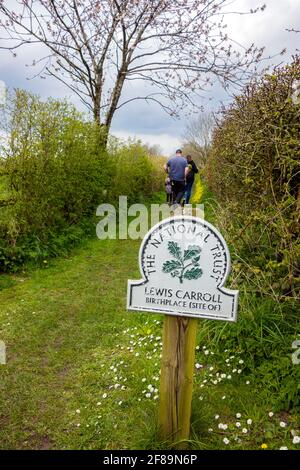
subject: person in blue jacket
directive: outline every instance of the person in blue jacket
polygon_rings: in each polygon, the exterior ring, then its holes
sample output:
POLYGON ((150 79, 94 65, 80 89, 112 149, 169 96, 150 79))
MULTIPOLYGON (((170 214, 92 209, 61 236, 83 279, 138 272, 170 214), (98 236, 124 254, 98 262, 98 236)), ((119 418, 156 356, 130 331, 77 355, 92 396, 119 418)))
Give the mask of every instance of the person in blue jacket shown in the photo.
POLYGON ((171 180, 172 189, 173 197, 173 203, 176 204, 180 204, 180 203, 185 191, 186 179, 189 171, 187 159, 183 155, 181 150, 179 148, 176 152, 176 155, 169 159, 164 168, 168 174, 171 180))

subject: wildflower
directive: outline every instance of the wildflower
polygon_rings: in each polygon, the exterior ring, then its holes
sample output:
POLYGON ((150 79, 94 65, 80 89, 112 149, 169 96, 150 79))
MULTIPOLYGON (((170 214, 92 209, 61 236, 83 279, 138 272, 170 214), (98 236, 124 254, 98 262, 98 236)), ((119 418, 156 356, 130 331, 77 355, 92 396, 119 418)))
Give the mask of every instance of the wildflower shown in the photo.
POLYGON ((242 369, 238 369, 237 373, 240 374, 242 373, 242 369))
POLYGON ((268 414, 270 418, 274 416, 274 413, 273 412, 269 412, 269 414, 268 414))
POLYGON ((101 396, 105 399, 107 397, 107 393, 105 393, 101 396))
POLYGON ((118 404, 120 407, 122 405, 123 401, 119 401, 118 404))
POLYGON ((248 432, 247 428, 243 428, 242 431, 244 434, 247 434, 248 432))
POLYGON ((80 409, 77 409, 76 412, 78 414, 80 414, 81 410, 80 412, 80 409))
POLYGON ((266 443, 263 443, 261 446, 262 449, 267 449, 268 447, 266 443))
POLYGON ((142 380, 143 383, 147 381, 146 380, 148 379, 144 378, 142 380))
POLYGON ((248 425, 251 425, 252 423, 252 419, 248 419, 247 422, 248 425))
POLYGON ((158 398, 158 395, 156 395, 152 398, 155 400, 159 399, 158 398))
POLYGON ((226 399, 226 396, 224 396, 223 395, 222 400, 226 399))
POLYGON ((300 436, 294 436, 293 439, 293 444, 299 444, 300 442, 300 436))
POLYGON ((203 400, 203 396, 199 396, 199 400, 202 401, 203 400))
POLYGON ((288 450, 288 447, 284 446, 282 446, 282 448, 281 446, 279 450, 288 450))
POLYGON ((246 381, 246 385, 249 385, 250 383, 250 381, 246 381))
POLYGON ((101 406, 101 402, 97 402, 97 406, 101 406))
POLYGON ((204 353, 206 355, 208 355, 210 353, 209 350, 205 350, 204 353))
POLYGON ((214 429, 210 428, 209 427, 208 432, 213 432, 213 430, 214 429))
POLYGON ((239 364, 243 364, 244 362, 241 358, 239 361, 239 364))
POLYGON ((219 423, 218 428, 224 430, 225 430, 229 427, 228 426, 227 424, 219 423))
POLYGON ((223 440, 224 444, 228 445, 230 441, 229 440, 229 439, 225 437, 223 440))
POLYGON ((280 427, 284 428, 288 425, 284 422, 282 421, 279 423, 280 427))
POLYGON ((240 422, 236 422, 236 427, 240 428, 241 427, 241 423, 240 422))
POLYGON ((229 380, 231 380, 232 376, 230 375, 228 375, 227 378, 229 380))
POLYGON ((236 415, 236 419, 237 417, 238 419, 241 418, 241 414, 239 413, 237 413, 236 415))
POLYGON ((146 398, 150 398, 151 397, 151 393, 147 393, 145 394, 146 398))
POLYGON ((218 420, 219 419, 219 415, 215 415, 215 419, 218 420))

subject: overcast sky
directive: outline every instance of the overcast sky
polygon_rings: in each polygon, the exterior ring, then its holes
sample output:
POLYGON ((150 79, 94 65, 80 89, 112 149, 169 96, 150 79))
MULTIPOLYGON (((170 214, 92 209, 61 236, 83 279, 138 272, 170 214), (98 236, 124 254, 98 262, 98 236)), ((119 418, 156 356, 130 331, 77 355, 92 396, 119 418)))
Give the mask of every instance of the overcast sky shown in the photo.
MULTIPOLYGON (((227 17, 228 31, 229 35, 245 45, 249 45, 254 42, 259 47, 266 46, 266 55, 271 55, 278 52, 286 47, 288 51, 285 56, 273 60, 273 62, 288 61, 295 52, 296 48, 300 49, 300 34, 289 33, 284 29, 293 27, 300 30, 300 0, 266 0, 265 2, 257 0, 236 0, 235 9, 248 10, 266 2, 267 7, 265 11, 252 15, 227 17)), ((173 120, 157 106, 140 101, 136 101, 120 109, 115 116, 111 133, 126 139, 128 136, 141 138, 145 143, 160 145, 166 155, 170 155, 181 144, 187 119, 183 116, 181 120, 173 120)), ((29 81, 30 70, 24 65, 35 57, 35 47, 31 46, 21 52, 16 60, 6 51, 0 50, 0 79, 9 87, 20 87, 39 94, 44 98, 51 96, 60 98, 67 97, 82 109, 77 99, 72 96, 70 91, 59 82, 54 79, 41 80, 39 77, 29 81)), ((202 98, 202 104, 206 110, 218 108, 221 101, 229 102, 230 97, 218 87, 202 98)), ((131 95, 132 91, 128 87, 125 91, 125 95, 131 95)))

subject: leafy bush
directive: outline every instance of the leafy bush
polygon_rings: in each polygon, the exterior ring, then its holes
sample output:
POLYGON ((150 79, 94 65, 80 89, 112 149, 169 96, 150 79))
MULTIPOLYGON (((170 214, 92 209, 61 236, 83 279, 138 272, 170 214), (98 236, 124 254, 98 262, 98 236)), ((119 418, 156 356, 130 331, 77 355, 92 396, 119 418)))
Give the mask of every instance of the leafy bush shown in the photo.
POLYGON ((147 150, 139 141, 130 141, 127 143, 117 143, 109 150, 109 155, 112 165, 112 184, 108 193, 108 198, 110 202, 115 202, 120 195, 126 195, 130 204, 142 201, 157 191, 162 190, 164 183, 164 175, 163 168, 164 160, 158 157, 149 157, 147 150))
POLYGON ((137 142, 122 144, 115 142, 109 153, 103 148, 100 130, 96 124, 85 119, 75 108, 65 101, 51 100, 43 102, 36 96, 17 89, 7 102, 7 107, 3 109, 1 126, 6 136, 0 147, 0 271, 14 270, 27 261, 39 262, 50 256, 59 254, 82 239, 84 234, 96 233, 95 228, 91 230, 97 206, 103 202, 118 203, 118 195, 127 195, 130 203, 139 201, 162 187, 162 180, 154 163, 154 157, 150 159, 141 144, 137 142))
POLYGON ((300 267, 299 258, 300 252, 299 235, 300 193, 300 168, 299 149, 300 127, 300 107, 292 98, 294 81, 300 80, 300 60, 297 56, 292 64, 275 70, 272 75, 268 75, 248 86, 242 95, 237 97, 229 108, 222 111, 223 117, 214 133, 212 148, 205 170, 206 181, 222 206, 216 215, 218 225, 226 232, 227 238, 238 256, 241 265, 240 278, 250 280, 254 290, 276 297, 297 296, 300 277, 300 267))
POLYGON ((258 387, 264 388, 265 398, 279 410, 299 406, 300 367, 292 363, 292 344, 300 330, 298 299, 299 295, 300 265, 299 259, 300 169, 299 149, 300 127, 300 106, 292 98, 294 81, 300 80, 300 60, 297 56, 291 65, 276 69, 272 75, 267 75, 248 86, 242 95, 237 97, 230 107, 222 110, 222 118, 214 133, 211 152, 203 173, 210 192, 205 192, 207 212, 221 231, 229 244, 233 259, 230 286, 241 291, 238 322, 234 324, 213 325, 206 322, 202 335, 217 347, 221 355, 225 349, 245 352, 246 370, 258 387))

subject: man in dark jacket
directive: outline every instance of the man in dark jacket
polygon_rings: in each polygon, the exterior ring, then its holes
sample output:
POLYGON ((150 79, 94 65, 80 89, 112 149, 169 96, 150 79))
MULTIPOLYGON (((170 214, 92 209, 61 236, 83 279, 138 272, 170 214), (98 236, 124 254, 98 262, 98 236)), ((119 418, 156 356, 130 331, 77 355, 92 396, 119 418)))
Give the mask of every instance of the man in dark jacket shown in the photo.
POLYGON ((186 178, 186 182, 184 198, 186 204, 189 204, 190 199, 195 176, 198 172, 198 169, 195 163, 192 159, 192 155, 187 155, 186 159, 188 164, 189 171, 186 178))

